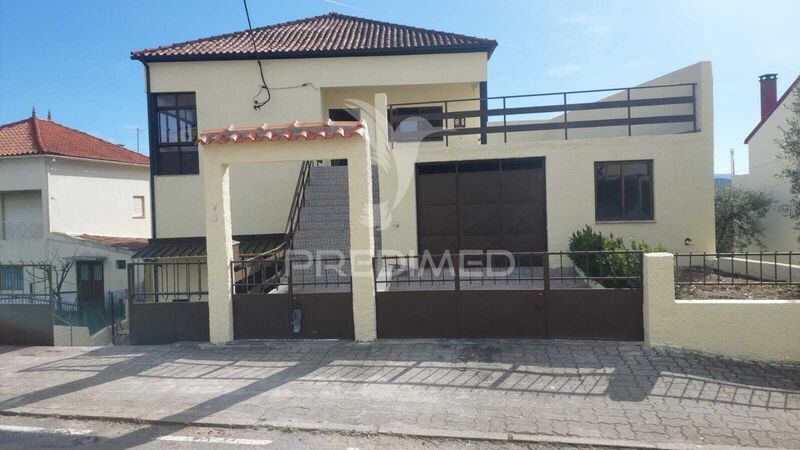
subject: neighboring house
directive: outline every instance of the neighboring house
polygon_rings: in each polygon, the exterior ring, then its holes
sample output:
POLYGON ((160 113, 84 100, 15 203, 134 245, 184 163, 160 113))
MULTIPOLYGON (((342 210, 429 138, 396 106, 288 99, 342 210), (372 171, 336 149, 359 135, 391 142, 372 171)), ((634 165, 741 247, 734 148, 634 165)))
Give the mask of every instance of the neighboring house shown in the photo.
MULTIPOLYGON (((162 292, 173 293, 175 286, 192 286, 160 299, 208 300, 212 341, 231 340, 231 276, 236 283, 244 266, 231 266, 230 259, 259 256, 284 242, 296 250, 338 250, 390 255, 496 250, 535 252, 566 250, 572 232, 587 226, 628 239, 634 237, 678 251, 714 252, 713 103, 711 64, 703 61, 629 88, 615 89, 587 85, 585 91, 488 98, 488 65, 497 41, 370 20, 333 13, 255 29, 252 37, 245 31, 133 52, 131 58, 144 64, 148 103, 153 199, 153 240, 135 256, 145 262, 142 282, 168 284, 162 292), (362 167, 360 150, 365 138, 372 169, 374 218, 370 216, 366 188, 371 166, 362 167), (375 248, 364 228, 374 231, 375 248), (188 264, 170 269, 168 262, 188 264)), ((351 322, 357 339, 374 339, 375 302, 371 275, 353 273, 351 322)), ((363 262, 364 255, 353 253, 348 263, 363 262)), ((319 314, 331 316, 350 310, 344 308, 319 314)), ((151 285, 150 295, 162 289, 151 285)))
MULTIPOLYGON (((791 200, 790 183, 780 175, 786 164, 785 160, 781 159, 782 151, 777 142, 781 135, 780 128, 786 125, 791 112, 788 108, 796 99, 794 93, 800 83, 800 77, 796 78, 781 96, 777 97, 777 74, 766 74, 759 77, 761 100, 761 119, 744 141, 748 146, 749 174, 733 176, 733 184, 746 189, 763 191, 771 195, 775 203, 763 221, 766 236, 762 240, 766 249, 773 251, 800 251, 800 232, 795 227, 795 222, 783 215, 781 208, 791 200)), ((762 249, 755 245, 749 250, 758 251, 762 249)))
POLYGON ((15 291, 29 293, 33 286, 24 286, 22 268, 13 264, 52 264, 55 272, 68 267, 67 273, 53 273, 54 286, 61 289, 63 302, 85 305, 101 302, 105 292, 122 290, 127 287, 126 265, 134 251, 145 244, 150 235, 150 227, 148 157, 54 122, 51 118, 40 119, 34 111, 31 117, 0 126, 0 264, 4 265, 0 293, 15 291))

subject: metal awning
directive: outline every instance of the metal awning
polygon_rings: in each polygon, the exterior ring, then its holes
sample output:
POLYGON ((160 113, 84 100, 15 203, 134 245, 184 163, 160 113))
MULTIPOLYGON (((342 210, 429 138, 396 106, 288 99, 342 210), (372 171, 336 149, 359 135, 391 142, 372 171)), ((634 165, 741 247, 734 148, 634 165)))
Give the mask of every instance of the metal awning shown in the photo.
MULTIPOLYGON (((206 244, 205 237, 192 237, 190 238, 175 238, 151 239, 147 246, 135 253, 133 259, 188 258, 194 257, 201 258, 206 256, 206 244)), ((284 239, 282 234, 234 236, 234 248, 238 247, 238 254, 243 257, 265 253, 277 247, 283 243, 284 239)))

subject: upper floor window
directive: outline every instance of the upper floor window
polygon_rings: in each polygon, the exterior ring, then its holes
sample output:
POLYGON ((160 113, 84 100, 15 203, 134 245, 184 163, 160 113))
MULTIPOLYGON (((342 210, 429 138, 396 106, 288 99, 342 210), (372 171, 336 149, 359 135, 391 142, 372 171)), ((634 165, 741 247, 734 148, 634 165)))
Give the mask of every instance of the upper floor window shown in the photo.
POLYGON ((392 108, 389 112, 389 132, 394 134, 394 140, 400 142, 429 141, 443 141, 443 136, 431 136, 430 133, 443 129, 443 119, 433 119, 429 120, 420 115, 429 114, 442 114, 444 109, 440 106, 430 106, 428 107, 400 107, 392 108))
POLYGON ((652 161, 629 161, 595 162, 595 177, 596 221, 607 221, 653 220, 654 216, 653 199, 653 184, 652 161))
POLYGON ((198 150, 196 145, 197 135, 197 117, 195 97, 195 93, 170 93, 168 94, 155 94, 155 117, 150 119, 156 121, 157 137, 156 157, 158 174, 163 175, 186 174, 199 174, 198 150))
POLYGON ((329 119, 335 121, 357 121, 361 119, 361 112, 359 108, 333 108, 329 110, 329 119))
POLYGON ((133 195, 133 218, 146 218, 145 212, 146 208, 145 207, 145 197, 142 195, 133 195))

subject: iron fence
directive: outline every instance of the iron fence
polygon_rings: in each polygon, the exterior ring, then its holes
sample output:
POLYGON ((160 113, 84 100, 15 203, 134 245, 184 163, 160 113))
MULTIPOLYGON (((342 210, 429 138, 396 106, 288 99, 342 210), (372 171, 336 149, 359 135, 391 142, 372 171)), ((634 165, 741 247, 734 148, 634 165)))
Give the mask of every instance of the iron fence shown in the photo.
POLYGON ((199 301, 207 301, 208 292, 207 283, 207 264, 203 261, 161 261, 159 262, 137 262, 128 264, 128 292, 129 300, 135 303, 184 302, 199 301))
POLYGON ((375 290, 387 290, 425 288, 430 289, 467 289, 524 287, 530 289, 628 289, 641 287, 643 252, 635 251, 523 252, 471 252, 394 256, 383 256, 374 258, 375 290))
POLYGON ((0 264, 0 304, 46 304, 53 303, 54 292, 53 287, 53 266, 45 264, 31 264, 22 263, 18 264, 0 264))
POLYGON ((345 255, 326 257, 307 255, 296 252, 281 252, 263 258, 235 261, 231 262, 231 275, 233 292, 237 294, 257 294, 270 292, 276 289, 284 289, 291 293, 292 289, 337 288, 347 288, 351 286, 350 260, 345 255))
POLYGON ((781 252, 732 252, 704 253, 674 253, 675 273, 675 284, 679 286, 736 286, 759 285, 800 285, 800 265, 794 265, 800 261, 799 254, 791 251, 781 252))
POLYGON ((444 140, 448 146, 450 136, 480 135, 482 144, 487 144, 487 134, 502 133, 505 144, 509 132, 563 130, 563 139, 569 139, 569 130, 602 127, 626 127, 628 136, 633 135, 633 126, 663 124, 688 124, 684 132, 697 132, 697 83, 673 84, 590 90, 528 94, 507 96, 469 98, 393 104, 389 105, 389 129, 391 142, 418 142, 424 140, 444 140), (609 113, 605 118, 590 118, 586 120, 571 120, 569 113, 623 110, 621 118, 609 113), (674 112, 657 114, 653 110, 644 112, 649 115, 637 114, 640 108, 649 108, 685 104, 688 110, 679 115, 674 112), (561 114, 561 120, 554 119, 509 123, 509 118, 544 113, 561 114), (591 94, 608 94, 612 97, 597 101, 570 101, 577 96, 585 96, 591 94), (403 120, 411 120, 420 124, 410 131, 402 131, 403 120), (536 100, 549 98, 557 99, 545 105, 532 105, 536 100), (466 119, 479 118, 479 126, 468 127, 466 119), (502 124, 489 124, 490 117, 502 118, 502 124), (521 106, 511 106, 527 102, 521 106), (497 104, 491 108, 490 103, 497 104))

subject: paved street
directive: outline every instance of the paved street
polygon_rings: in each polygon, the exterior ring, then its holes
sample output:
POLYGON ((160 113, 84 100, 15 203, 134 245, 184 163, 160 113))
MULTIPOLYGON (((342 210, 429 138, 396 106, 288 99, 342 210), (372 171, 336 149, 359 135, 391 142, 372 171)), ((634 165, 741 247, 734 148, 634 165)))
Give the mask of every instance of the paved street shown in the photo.
POLYGON ((159 430, 157 424, 262 427, 310 431, 382 433, 473 438, 548 440, 566 444, 641 445, 647 443, 729 445, 800 448, 800 367, 745 363, 671 349, 650 349, 637 344, 567 341, 505 340, 465 341, 421 340, 413 341, 381 341, 370 344, 330 341, 262 341, 228 345, 188 344, 153 347, 67 348, 0 348, 0 412, 77 418, 136 419, 148 425, 126 434, 125 445, 152 443, 165 433, 174 434, 176 430, 159 430))
POLYGON ((496 442, 382 435, 331 433, 261 429, 247 429, 208 427, 186 427, 163 425, 146 425, 94 420, 69 420, 36 418, 0 417, 0 450, 17 450, 23 448, 113 449, 117 448, 231 450, 254 448, 271 448, 285 450, 360 450, 377 449, 496 450, 546 450, 575 448, 574 446, 558 444, 496 442))

